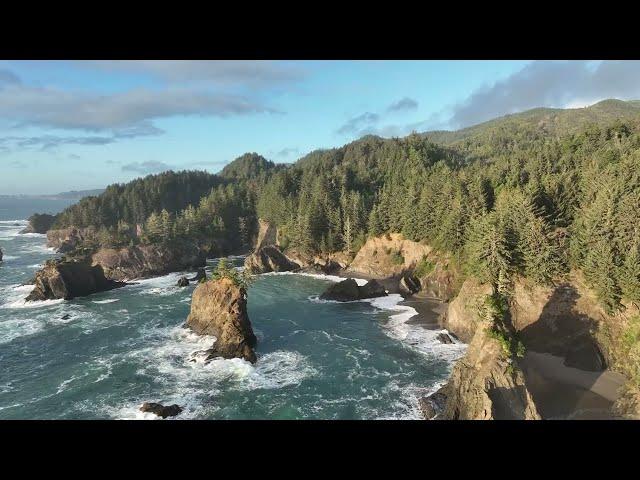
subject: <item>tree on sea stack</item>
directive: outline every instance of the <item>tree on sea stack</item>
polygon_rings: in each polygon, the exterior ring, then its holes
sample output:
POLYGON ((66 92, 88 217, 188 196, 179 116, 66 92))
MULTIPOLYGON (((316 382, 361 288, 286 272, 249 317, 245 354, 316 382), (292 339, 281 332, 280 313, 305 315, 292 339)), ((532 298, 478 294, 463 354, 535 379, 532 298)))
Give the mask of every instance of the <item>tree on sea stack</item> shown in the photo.
POLYGON ((201 335, 209 335, 217 337, 213 347, 206 351, 207 355, 205 361, 218 357, 229 359, 234 358, 241 358, 253 363, 257 360, 254 349, 257 342, 247 312, 247 286, 251 282, 251 278, 248 274, 239 272, 228 264, 225 260, 221 259, 210 280, 202 283, 197 286, 193 293, 190 312, 186 323, 188 328, 201 335))

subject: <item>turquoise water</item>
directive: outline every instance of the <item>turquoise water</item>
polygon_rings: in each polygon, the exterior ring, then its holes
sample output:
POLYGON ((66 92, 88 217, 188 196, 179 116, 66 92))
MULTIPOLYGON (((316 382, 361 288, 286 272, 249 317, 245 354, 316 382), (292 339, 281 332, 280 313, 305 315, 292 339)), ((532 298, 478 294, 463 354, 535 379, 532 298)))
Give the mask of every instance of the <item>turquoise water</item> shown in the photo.
MULTIPOLYGON (((142 401, 177 403, 185 408, 179 418, 230 419, 339 419, 419 418, 416 399, 438 387, 447 377, 453 360, 463 352, 464 345, 441 345, 434 337, 438 333, 404 323, 412 314, 411 308, 398 306, 399 295, 368 302, 335 303, 318 301, 317 296, 331 283, 332 279, 294 274, 261 275, 249 290, 248 313, 258 338, 256 365, 240 360, 215 360, 205 365, 191 354, 212 345, 214 338, 197 336, 182 327, 188 314, 193 286, 183 289, 174 285, 184 272, 140 281, 135 285, 71 301, 51 301, 28 304, 23 301, 32 287, 19 285, 30 278, 43 261, 56 255, 45 246, 45 236, 17 234, 24 222, 17 226, 6 220, 0 222, 0 245, 7 260, 0 265, 0 419, 96 419, 157 418, 137 411, 142 401)), ((242 265, 242 258, 231 259, 237 265, 242 265)), ((218 261, 210 260, 209 269, 218 261)))

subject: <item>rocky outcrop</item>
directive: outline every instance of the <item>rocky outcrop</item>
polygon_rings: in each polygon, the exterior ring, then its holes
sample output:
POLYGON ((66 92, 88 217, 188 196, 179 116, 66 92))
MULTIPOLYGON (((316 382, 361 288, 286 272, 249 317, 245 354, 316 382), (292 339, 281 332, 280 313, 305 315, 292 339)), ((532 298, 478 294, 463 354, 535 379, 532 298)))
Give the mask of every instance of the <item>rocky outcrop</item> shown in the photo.
POLYGON ((484 302, 487 295, 491 293, 490 286, 481 284, 472 278, 468 278, 463 284, 458 295, 450 304, 445 314, 441 320, 443 327, 452 332, 465 343, 469 343, 473 338, 482 320, 480 314, 484 302))
POLYGON ((53 299, 62 299, 69 300, 75 297, 79 297, 124 286, 125 283, 113 281, 106 278, 102 268, 98 265, 93 266, 85 262, 64 260, 48 260, 43 268, 36 273, 34 283, 35 287, 25 300, 30 301, 39 301, 53 299))
POLYGON ((28 218, 29 225, 19 233, 24 234, 31 233, 46 234, 51 228, 56 219, 56 216, 47 214, 35 214, 28 218))
POLYGON ((420 291, 420 281, 412 275, 406 274, 400 279, 399 286, 399 290, 401 294, 405 296, 409 296, 414 294, 420 291))
POLYGON ((3 253, 1 247, 0 250, 0 262, 3 261, 3 253))
POLYGON ((350 278, 329 286, 324 293, 320 295, 320 299, 327 300, 331 300, 344 302, 379 297, 388 295, 385 289, 380 283, 375 280, 371 280, 362 286, 358 286, 357 282, 350 278))
POLYGON ((139 245, 117 249, 105 248, 99 250, 92 255, 92 264, 101 266, 108 278, 121 281, 140 278, 162 275, 172 272, 190 269, 204 266, 206 261, 206 252, 195 244, 184 243, 169 246, 163 245, 139 245))
POLYGON ((140 412, 152 413, 163 418, 163 419, 172 416, 176 416, 184 410, 178 405, 174 404, 169 406, 165 406, 159 403, 145 402, 140 408, 140 412))
POLYGON ((287 258, 275 245, 268 245, 261 248, 245 259, 245 267, 250 273, 257 274, 271 272, 277 272, 298 270, 301 266, 287 258))
POLYGON ((236 285, 229 278, 222 278, 217 280, 212 280, 199 284, 194 291, 192 298, 191 310, 186 323, 187 327, 199 334, 216 336, 216 340, 213 347, 209 350, 207 359, 216 357, 231 358, 242 358, 252 363, 256 362, 256 356, 254 350, 257 342, 247 313, 246 298, 246 290, 236 285))
POLYGON ((189 284, 189 280, 186 278, 188 277, 182 276, 184 277, 180 277, 177 283, 177 286, 180 287, 187 287, 189 284))
POLYGON ((485 325, 479 327, 470 344, 466 355, 456 363, 449 381, 442 391, 447 398, 442 418, 458 420, 529 420, 541 418, 525 383, 524 375, 515 361, 506 357, 503 349, 499 342, 485 333, 485 325))
POLYGON ((95 230, 92 228, 80 228, 70 227, 68 228, 50 230, 46 232, 47 236, 47 246, 54 248, 60 253, 67 253, 72 251, 85 242, 95 237, 95 230))
POLYGON ((424 418, 428 420, 435 419, 444 411, 447 399, 446 394, 441 389, 426 397, 419 398, 418 405, 420 410, 424 418))
POLYGON ((378 237, 370 238, 358 252, 347 269, 348 272, 361 273, 374 278, 381 278, 399 276, 405 272, 413 270, 423 257, 427 256, 432 251, 431 247, 405 239, 401 234, 395 233, 378 237))

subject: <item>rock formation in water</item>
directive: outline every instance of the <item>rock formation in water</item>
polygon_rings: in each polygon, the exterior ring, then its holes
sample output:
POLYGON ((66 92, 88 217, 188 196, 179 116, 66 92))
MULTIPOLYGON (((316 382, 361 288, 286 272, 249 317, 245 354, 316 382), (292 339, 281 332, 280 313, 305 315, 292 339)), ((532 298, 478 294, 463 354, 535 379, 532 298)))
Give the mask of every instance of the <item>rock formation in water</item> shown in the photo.
POLYGON ((92 255, 92 264, 102 266, 107 277, 116 280, 127 280, 162 275, 172 272, 205 266, 206 252, 195 244, 186 243, 168 246, 162 245, 139 245, 117 249, 111 248, 102 248, 92 255))
POLYGON ((163 418, 163 419, 172 416, 176 416, 184 410, 180 406, 176 404, 165 406, 159 403, 145 402, 140 408, 140 412, 152 413, 163 418))
POLYGON ((447 398, 442 389, 441 389, 428 396, 419 399, 418 404, 420 410, 424 418, 428 420, 439 418, 439 417, 445 409, 447 398))
POLYGON ((29 225, 19 233, 24 234, 31 233, 46 234, 51 228, 56 219, 56 216, 47 214, 35 214, 28 218, 29 225))
POLYGON ((189 280, 186 278, 188 277, 182 276, 184 277, 180 277, 177 283, 177 286, 180 287, 187 287, 189 284, 189 280))
POLYGON ((39 301, 53 299, 62 299, 69 300, 75 297, 79 297, 124 286, 125 283, 110 280, 105 277, 102 267, 98 265, 93 266, 83 261, 63 260, 48 260, 43 268, 36 273, 34 282, 35 288, 27 297, 26 301, 39 301))
POLYGON ((301 266, 286 257, 276 245, 268 245, 261 248, 245 259, 245 267, 250 273, 257 274, 271 272, 277 272, 298 270, 301 266))
POLYGON ((190 313, 187 319, 186 326, 201 335, 211 335, 217 337, 214 346, 209 350, 207 359, 218 357, 228 358, 242 358, 252 363, 256 361, 255 347, 257 342, 247 312, 246 290, 227 278, 215 279, 199 284, 193 293, 190 313))
POLYGON ((325 292, 320 295, 320 299, 327 300, 331 300, 344 302, 379 297, 388 295, 385 289, 380 283, 375 280, 371 280, 362 286, 358 286, 357 282, 350 278, 329 286, 325 292))
POLYGON ((3 253, 1 247, 0 250, 0 262, 3 261, 3 253))

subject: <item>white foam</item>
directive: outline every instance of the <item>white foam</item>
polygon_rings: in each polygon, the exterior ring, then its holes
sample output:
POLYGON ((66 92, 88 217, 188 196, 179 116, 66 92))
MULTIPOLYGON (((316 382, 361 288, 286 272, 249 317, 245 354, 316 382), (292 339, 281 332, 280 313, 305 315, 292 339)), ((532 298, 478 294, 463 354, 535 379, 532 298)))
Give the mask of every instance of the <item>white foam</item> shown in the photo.
POLYGON ((109 299, 96 301, 92 301, 92 303, 99 304, 106 304, 116 302, 120 300, 120 299, 115 298, 117 299, 109 299))
MULTIPOLYGON (((268 272, 261 275, 298 275, 305 276, 322 280, 328 280, 334 282, 340 282, 347 279, 346 278, 333 275, 303 272, 292 272, 289 271, 285 272, 268 272)), ((354 279, 359 286, 362 286, 369 282, 365 279, 349 277, 354 279)))

